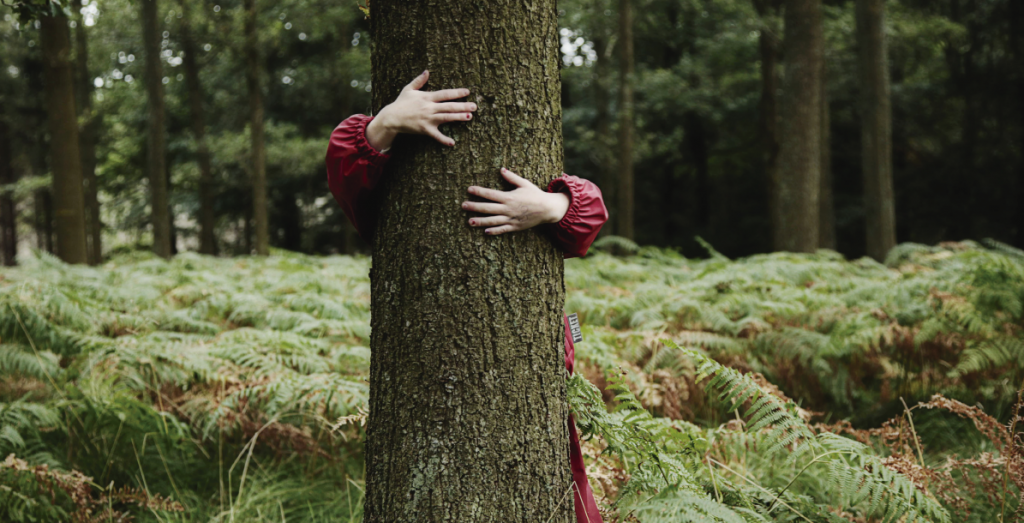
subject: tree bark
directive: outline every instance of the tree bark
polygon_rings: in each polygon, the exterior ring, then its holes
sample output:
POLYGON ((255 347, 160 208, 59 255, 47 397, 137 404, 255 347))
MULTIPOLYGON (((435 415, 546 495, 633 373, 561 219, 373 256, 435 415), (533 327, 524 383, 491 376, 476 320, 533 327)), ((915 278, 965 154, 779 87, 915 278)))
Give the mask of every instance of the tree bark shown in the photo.
POLYGON ((822 59, 821 86, 821 176, 819 229, 820 242, 819 247, 827 249, 836 250, 837 246, 834 201, 833 176, 831 165, 831 127, 829 99, 827 88, 827 61, 822 59))
MULTIPOLYGON (((769 18, 778 14, 779 0, 754 0, 754 5, 762 21, 762 27, 759 34, 759 42, 761 85, 761 96, 759 108, 759 136, 764 185, 768 196, 769 220, 773 236, 779 229, 781 221, 776 185, 778 181, 777 162, 779 145, 778 140, 778 118, 777 101, 778 77, 777 70, 779 41, 769 18)), ((778 245, 779 239, 773 237, 773 244, 778 245)))
POLYGON ((371 279, 371 358, 365 522, 574 522, 571 499, 562 315, 564 292, 562 255, 538 229, 492 237, 470 228, 460 206, 470 185, 501 188, 499 167, 506 166, 542 187, 562 172, 562 150, 556 1, 524 3, 512 0, 474 1, 374 0, 370 22, 375 44, 372 54, 373 107, 377 110, 396 98, 401 88, 424 69, 432 71, 427 90, 466 87, 479 108, 472 122, 445 127, 458 144, 449 149, 424 136, 402 135, 396 142, 382 180, 382 202, 373 248, 371 279))
POLYGON ((630 0, 619 0, 619 34, 620 68, 618 151, 619 161, 618 210, 616 234, 629 239, 635 239, 634 221, 635 217, 634 206, 634 105, 634 92, 633 85, 635 73, 635 64, 633 34, 633 13, 630 0))
POLYGON ((247 83, 249 96, 253 205, 253 214, 255 234, 255 249, 257 255, 265 256, 269 254, 269 235, 265 157, 264 113, 260 83, 260 67, 257 28, 257 13, 255 0, 244 0, 245 16, 245 50, 247 83))
POLYGON ((88 46, 87 31, 80 5, 76 14, 75 44, 75 65, 78 89, 76 90, 80 124, 79 130, 81 159, 83 175, 83 190, 86 226, 87 255, 89 264, 94 265, 102 263, 102 226, 98 198, 98 188, 96 174, 96 150, 99 121, 98 115, 94 114, 92 100, 94 89, 93 81, 88 68, 88 46))
POLYGON ((890 90, 886 41, 884 25, 884 0, 857 0, 856 10, 858 54, 861 100, 862 171, 863 175, 867 254, 881 262, 896 243, 895 224, 895 209, 892 170, 892 143, 890 90))
POLYGON ((165 114, 162 65, 160 54, 161 33, 158 12, 157 0, 141 0, 142 32, 145 56, 145 80, 148 103, 147 171, 149 183, 151 206, 151 219, 153 230, 153 251, 160 257, 167 258, 171 257, 171 224, 168 198, 165 131, 165 114))
POLYGON ((191 26, 190 0, 180 0, 182 12, 181 27, 181 42, 184 53, 183 62, 190 109, 193 137, 196 147, 197 162, 200 174, 199 183, 199 213, 200 243, 199 252, 203 254, 215 255, 217 251, 215 231, 214 192, 211 159, 205 132, 206 128, 203 106, 203 93, 197 58, 198 54, 191 26))
MULTIPOLYGON (((17 224, 15 203, 10 193, 0 193, 0 263, 4 266, 15 266, 17 253, 17 224)), ((16 179, 12 164, 11 147, 11 135, 9 126, 6 120, 0 114, 0 191, 4 185, 15 183, 16 179)))
POLYGON ((819 242, 819 204, 821 153, 821 67, 823 40, 821 17, 821 0, 787 0, 785 4, 783 50, 785 67, 780 125, 780 140, 775 189, 778 223, 774 236, 776 250, 796 252, 815 252, 819 242))
POLYGON ((78 264, 87 263, 83 182, 71 58, 71 41, 67 18, 61 12, 54 16, 40 16, 40 27, 44 65, 45 90, 50 134, 50 163, 53 176, 53 203, 56 226, 56 255, 67 263, 78 264))

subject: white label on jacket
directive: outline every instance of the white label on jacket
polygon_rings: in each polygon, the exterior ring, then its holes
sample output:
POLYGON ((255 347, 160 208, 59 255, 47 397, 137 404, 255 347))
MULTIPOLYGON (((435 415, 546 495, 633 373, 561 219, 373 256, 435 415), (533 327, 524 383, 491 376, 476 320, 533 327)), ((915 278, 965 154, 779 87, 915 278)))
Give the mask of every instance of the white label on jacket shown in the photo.
POLYGON ((573 343, 579 343, 583 341, 583 339, 577 313, 572 314, 568 315, 568 321, 572 337, 573 343))

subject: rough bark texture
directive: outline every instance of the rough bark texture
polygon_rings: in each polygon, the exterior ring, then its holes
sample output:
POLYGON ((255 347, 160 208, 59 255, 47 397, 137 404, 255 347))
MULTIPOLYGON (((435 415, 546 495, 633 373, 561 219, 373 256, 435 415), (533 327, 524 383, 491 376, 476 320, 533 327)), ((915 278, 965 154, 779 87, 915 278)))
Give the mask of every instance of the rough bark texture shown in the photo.
POLYGON ((861 94, 861 122, 863 175, 867 254, 881 262, 896 243, 895 224, 895 209, 892 170, 892 147, 890 90, 884 20, 884 0, 857 0, 856 10, 858 54, 861 94))
MULTIPOLYGON (((14 201, 9 193, 0 193, 0 264, 7 266, 16 266, 17 243, 16 214, 14 201)), ((0 187, 15 182, 15 177, 11 155, 11 135, 9 126, 4 118, 0 114, 0 187)))
POLYGON ((168 200, 166 158, 164 94, 162 80, 163 76, 160 49, 161 32, 158 16, 157 0, 141 0, 142 32, 145 56, 145 80, 148 104, 147 141, 147 170, 150 194, 151 212, 151 221, 153 229, 153 252, 164 258, 171 257, 171 247, 170 214, 168 200))
POLYGON ((819 242, 819 216, 821 125, 821 68, 823 41, 820 0, 787 0, 785 4, 783 51, 785 70, 783 85, 778 166, 776 173, 775 192, 778 224, 774 236, 776 250, 796 252, 815 252, 819 242))
POLYGON ((616 234, 629 239, 635 239, 634 220, 634 170, 633 166, 634 132, 634 90, 633 85, 635 70, 633 31, 633 13, 630 0, 619 0, 619 37, 620 65, 618 151, 619 161, 617 207, 617 223, 616 234))
POLYGON ((76 89, 80 126, 79 132, 81 160, 83 175, 83 190, 86 225, 87 257, 88 263, 94 265, 102 262, 102 226, 98 198, 98 189, 96 175, 96 150, 99 119, 93 110, 92 98, 94 90, 93 79, 89 73, 88 64, 88 45, 87 32, 80 6, 76 16, 77 24, 75 30, 75 65, 78 89, 76 89))
POLYGON ((260 67, 257 28, 257 13, 255 0, 245 0, 245 46, 246 72, 249 100, 251 151, 251 173, 253 193, 253 225, 255 229, 255 254, 264 256, 269 254, 269 231, 268 219, 264 124, 264 112, 260 82, 260 67))
MULTIPOLYGON (((778 84, 777 66, 778 60, 778 38, 773 29, 770 18, 778 14, 779 0, 754 0, 754 6, 762 20, 762 26, 759 36, 759 43, 761 83, 761 96, 759 108, 759 137, 765 185, 767 190, 771 228, 773 232, 778 230, 781 219, 778 214, 782 211, 777 204, 778 200, 776 193, 778 145, 777 129, 778 125, 777 97, 776 93, 778 84)), ((778 244, 777 238, 773 243, 778 244)))
POLYGON ((184 53, 183 62, 189 102, 193 137, 196 148, 196 157, 199 168, 199 214, 200 242, 199 253, 213 255, 217 253, 216 240, 214 228, 215 224, 213 181, 210 155, 205 133, 205 115, 203 109, 203 93, 200 79, 196 45, 192 32, 189 0, 180 0, 182 12, 181 25, 181 42, 184 53))
POLYGON ((45 89, 50 135, 50 164, 53 175, 53 201, 56 229, 56 253, 65 263, 87 263, 83 183, 71 58, 71 42, 67 18, 62 13, 55 16, 40 16, 40 25, 44 67, 45 89))
POLYGON ((479 108, 472 122, 444 126, 458 144, 449 149, 426 137, 403 135, 395 143, 383 177, 381 213, 373 243, 370 404, 367 449, 366 522, 572 522, 562 315, 564 296, 562 256, 538 229, 490 238, 467 225, 468 215, 459 208, 470 184, 503 189, 498 168, 505 166, 543 186, 562 171, 562 154, 556 6, 554 0, 477 2, 472 0, 374 0, 370 24, 376 45, 372 54, 373 99, 376 110, 395 99, 401 88, 424 69, 432 71, 426 90, 466 87, 479 108))
POLYGON ((834 190, 833 175, 831 165, 831 140, 829 96, 827 90, 828 81, 827 66, 827 61, 822 59, 821 92, 821 176, 819 229, 820 247, 835 250, 837 246, 834 200, 834 190))

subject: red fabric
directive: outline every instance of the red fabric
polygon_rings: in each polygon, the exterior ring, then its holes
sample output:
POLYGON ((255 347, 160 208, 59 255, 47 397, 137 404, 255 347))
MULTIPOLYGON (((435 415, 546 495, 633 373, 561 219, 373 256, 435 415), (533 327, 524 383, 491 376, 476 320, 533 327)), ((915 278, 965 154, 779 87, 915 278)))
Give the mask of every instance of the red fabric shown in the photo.
MULTIPOLYGON (((372 242, 379 202, 374 192, 389 156, 376 151, 367 141, 365 131, 372 117, 355 114, 344 121, 332 132, 326 158, 328 184, 331 192, 362 238, 372 242)), ((547 185, 548 192, 561 191, 570 197, 570 205, 563 219, 557 223, 542 226, 557 248, 563 251, 566 258, 584 256, 608 217, 599 187, 584 179, 564 174, 547 185)), ((574 484, 573 494, 577 523, 603 523, 587 478, 585 466, 574 421, 571 413, 567 421, 570 434, 570 450, 569 455, 574 484)), ((574 346, 567 318, 563 318, 565 326, 565 366, 571 375, 574 367, 574 346)))

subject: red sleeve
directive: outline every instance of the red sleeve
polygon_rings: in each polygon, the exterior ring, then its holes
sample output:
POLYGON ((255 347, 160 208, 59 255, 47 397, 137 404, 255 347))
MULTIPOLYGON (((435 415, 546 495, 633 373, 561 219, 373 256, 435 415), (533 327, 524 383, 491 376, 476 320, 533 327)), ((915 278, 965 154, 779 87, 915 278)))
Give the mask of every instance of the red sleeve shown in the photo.
POLYGON ((556 246, 564 252, 566 258, 582 257, 596 238, 599 231, 608 218, 608 212, 604 204, 601 190, 590 181, 577 177, 564 174, 549 184, 547 191, 552 192, 560 191, 566 193, 570 199, 570 205, 564 217, 557 223, 548 225, 548 230, 556 246))
POLYGON ((371 241, 376 222, 378 200, 374 195, 374 190, 381 176, 383 167, 390 156, 376 151, 368 142, 365 135, 366 127, 373 117, 362 115, 353 115, 337 126, 332 133, 326 156, 328 184, 331 192, 357 231, 364 240, 371 241))

